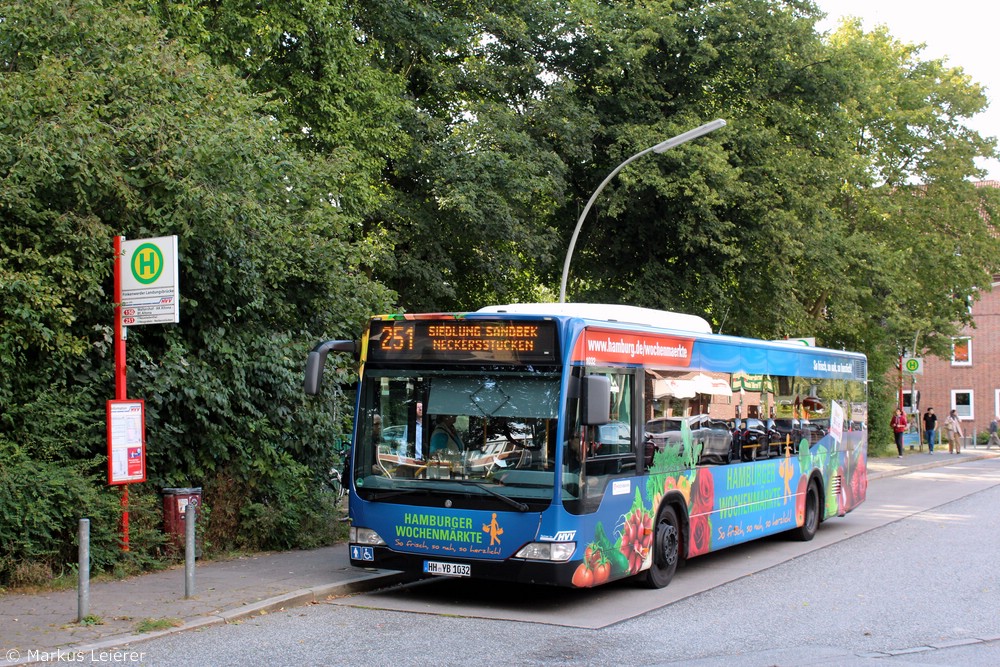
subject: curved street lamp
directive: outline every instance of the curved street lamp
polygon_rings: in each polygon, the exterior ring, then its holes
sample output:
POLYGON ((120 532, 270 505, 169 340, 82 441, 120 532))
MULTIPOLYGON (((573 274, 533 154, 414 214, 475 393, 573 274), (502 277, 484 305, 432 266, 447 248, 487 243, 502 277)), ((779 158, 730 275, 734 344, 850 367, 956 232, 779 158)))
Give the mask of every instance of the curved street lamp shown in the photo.
POLYGON ((644 150, 630 157, 613 170, 602 182, 595 191, 587 203, 580 216, 570 242, 563 268, 559 302, 564 304, 570 262, 580 230, 588 212, 599 194, 612 178, 616 176, 622 169, 633 161, 651 152, 660 154, 672 148, 720 128, 726 125, 726 121, 722 119, 717 119, 671 138, 644 150))

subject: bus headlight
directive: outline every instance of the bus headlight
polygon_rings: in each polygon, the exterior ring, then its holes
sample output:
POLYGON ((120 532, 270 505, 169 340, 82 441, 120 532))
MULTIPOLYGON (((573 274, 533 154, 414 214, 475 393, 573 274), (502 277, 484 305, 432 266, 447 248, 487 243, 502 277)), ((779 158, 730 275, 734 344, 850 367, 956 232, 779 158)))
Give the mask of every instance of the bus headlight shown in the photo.
POLYGON ((374 530, 365 528, 360 528, 352 526, 349 530, 349 543, 379 546, 387 544, 374 530))
POLYGON ((532 560, 542 560, 560 562, 564 562, 569 560, 576 549, 576 542, 534 542, 526 545, 515 554, 515 558, 520 558, 532 560))

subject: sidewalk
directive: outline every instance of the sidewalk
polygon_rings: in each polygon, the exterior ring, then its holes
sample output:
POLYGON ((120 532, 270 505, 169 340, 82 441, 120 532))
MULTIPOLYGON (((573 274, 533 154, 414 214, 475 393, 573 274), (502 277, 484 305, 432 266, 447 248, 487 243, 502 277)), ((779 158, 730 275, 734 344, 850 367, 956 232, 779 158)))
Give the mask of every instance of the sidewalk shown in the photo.
POLYGON ((904 474, 915 471, 986 458, 1000 457, 1000 450, 982 447, 964 448, 961 454, 949 454, 946 443, 944 446, 936 446, 933 454, 928 452, 925 444, 922 450, 904 450, 904 456, 901 460, 895 456, 880 458, 870 458, 867 465, 869 481, 904 474))
POLYGON ((183 563, 171 569, 116 581, 90 583, 89 614, 103 621, 98 625, 77 624, 78 600, 77 589, 33 594, 0 594, 0 666, 28 664, 39 661, 57 662, 57 650, 68 660, 67 654, 98 652, 167 634, 239 619, 384 586, 407 580, 401 573, 383 570, 366 570, 350 566, 346 544, 311 550, 262 554, 223 561, 198 562, 195 569, 193 598, 185 599, 185 572, 183 563), (162 629, 146 632, 142 631, 155 623, 162 629))
MULTIPOLYGON (((364 570, 350 566, 346 545, 341 544, 319 549, 263 554, 224 561, 198 562, 195 573, 195 596, 185 600, 185 574, 183 564, 171 569, 117 581, 91 583, 89 613, 104 622, 98 626, 77 624, 77 593, 75 589, 47 593, 0 595, 0 666, 28 664, 37 661, 57 662, 56 651, 66 654, 98 652, 167 634, 236 620, 338 596, 383 587, 409 579, 401 573, 383 570, 364 570), (167 628, 143 633, 142 624, 148 627, 156 621, 167 628)), ((907 451, 904 458, 869 459, 868 469, 870 481, 918 470, 1000 455, 1000 450, 968 449, 960 455, 949 455, 946 449, 934 453, 907 451)))

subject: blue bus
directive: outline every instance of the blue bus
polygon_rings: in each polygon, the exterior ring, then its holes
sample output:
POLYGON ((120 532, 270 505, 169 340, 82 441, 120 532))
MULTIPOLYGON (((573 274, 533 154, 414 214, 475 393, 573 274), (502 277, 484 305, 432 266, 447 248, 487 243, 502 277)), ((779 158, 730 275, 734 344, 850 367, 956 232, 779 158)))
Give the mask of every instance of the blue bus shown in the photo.
POLYGON ((867 445, 866 357, 856 353, 713 334, 706 320, 688 315, 627 306, 562 303, 493 306, 469 313, 382 315, 371 319, 360 341, 326 341, 313 348, 306 365, 305 392, 320 391, 324 363, 329 352, 352 352, 360 363, 349 477, 350 557, 352 564, 447 577, 469 577, 587 588, 631 576, 654 589, 668 585, 680 561, 778 532, 809 541, 825 518, 844 515, 865 500, 867 445))

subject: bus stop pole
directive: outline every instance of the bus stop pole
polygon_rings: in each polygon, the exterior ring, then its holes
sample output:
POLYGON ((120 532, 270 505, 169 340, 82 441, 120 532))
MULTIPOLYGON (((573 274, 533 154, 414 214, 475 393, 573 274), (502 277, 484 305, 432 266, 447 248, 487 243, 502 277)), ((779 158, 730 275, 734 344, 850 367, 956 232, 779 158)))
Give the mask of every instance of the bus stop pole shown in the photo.
MULTIPOLYGON (((113 272, 114 308, 113 338, 114 364, 115 396, 116 400, 127 400, 126 363, 126 344, 127 328, 122 325, 122 283, 121 270, 124 236, 114 236, 114 250, 115 254, 113 272)), ((122 551, 126 552, 130 551, 129 534, 129 495, 128 484, 123 484, 121 492, 121 541, 122 551)))

